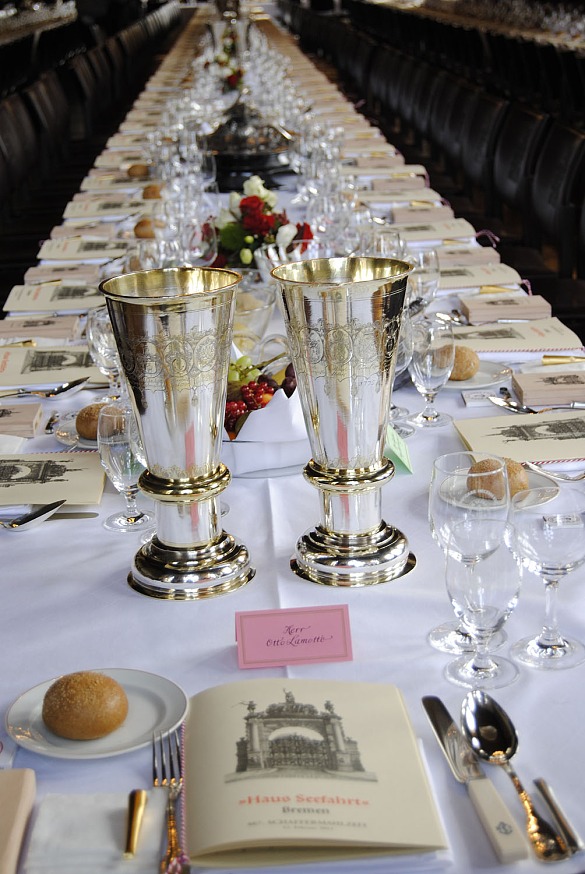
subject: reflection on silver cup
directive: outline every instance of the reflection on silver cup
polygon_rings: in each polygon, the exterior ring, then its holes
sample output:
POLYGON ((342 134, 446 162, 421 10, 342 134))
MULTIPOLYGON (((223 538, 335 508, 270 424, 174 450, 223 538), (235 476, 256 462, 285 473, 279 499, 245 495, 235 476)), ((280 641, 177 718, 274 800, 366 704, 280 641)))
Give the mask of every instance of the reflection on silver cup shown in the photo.
POLYGON ((231 271, 199 268, 169 268, 126 274, 105 281, 99 286, 106 299, 122 364, 139 425, 148 467, 139 480, 140 489, 156 501, 157 534, 137 552, 129 579, 130 586, 145 594, 164 599, 193 600, 231 591, 245 584, 254 575, 245 547, 220 528, 219 496, 229 483, 231 474, 219 460, 232 335, 235 292, 240 275, 231 271))
POLYGON ((282 296, 282 309, 313 457, 304 469, 307 480, 319 489, 321 496, 321 524, 304 534, 298 542, 291 566, 298 575, 322 584, 340 586, 366 586, 390 580, 412 569, 415 561, 404 535, 381 519, 381 488, 394 474, 394 466, 384 455, 385 441, 397 344, 409 266, 397 260, 359 257, 309 260, 281 265, 271 271, 282 296))

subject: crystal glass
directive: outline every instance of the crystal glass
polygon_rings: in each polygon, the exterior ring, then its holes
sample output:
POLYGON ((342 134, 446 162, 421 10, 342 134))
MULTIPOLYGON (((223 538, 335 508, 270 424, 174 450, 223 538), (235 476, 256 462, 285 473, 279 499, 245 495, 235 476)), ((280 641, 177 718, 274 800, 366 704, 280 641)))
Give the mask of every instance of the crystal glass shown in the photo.
POLYGON ((581 642, 564 637, 559 630, 557 615, 557 595, 559 583, 565 576, 585 563, 585 493, 580 487, 551 483, 549 487, 535 488, 519 492, 513 496, 510 505, 509 517, 516 531, 515 549, 524 566, 541 577, 545 586, 545 615, 541 633, 515 643, 511 651, 515 659, 531 667, 554 670, 572 667, 585 661, 585 647, 581 642))
POLYGON ((182 265, 187 266, 210 266, 217 256, 218 246, 217 235, 213 221, 203 218, 195 213, 184 217, 179 223, 180 245, 182 252, 182 265))
POLYGON ((409 369, 414 385, 426 402, 424 409, 415 416, 408 419, 411 425, 422 428, 441 427, 452 421, 452 417, 435 409, 434 401, 440 389, 446 384, 452 371, 454 360, 454 343, 452 325, 434 316, 426 316, 413 323, 413 352, 409 369))
POLYGON ((419 312, 424 311, 436 295, 439 285, 440 275, 438 254, 434 248, 416 250, 409 250, 404 259, 414 268, 409 275, 407 297, 407 305, 419 312))
POLYGON ((449 681, 467 688, 496 689, 512 683, 519 675, 518 669, 510 660, 490 654, 490 645, 494 634, 501 629, 516 605, 521 585, 521 571, 512 551, 513 530, 509 523, 494 518, 470 518, 452 526, 446 554, 446 586, 455 614, 471 638, 474 648, 473 655, 463 655, 446 666, 444 674, 449 681))
POLYGON ((101 463, 108 477, 118 492, 124 495, 125 503, 125 511, 111 515, 103 522, 105 529, 123 533, 152 527, 154 523, 152 516, 138 509, 136 501, 138 490, 138 478, 145 468, 138 429, 134 413, 130 408, 118 403, 103 406, 99 413, 97 439, 101 463))
MULTIPOLYGON (((431 533, 436 543, 446 552, 455 526, 477 519, 490 520, 500 523, 507 519, 509 504, 509 486, 506 465, 502 458, 484 453, 474 453, 462 451, 439 456, 433 464, 429 494, 428 516, 431 533), (473 464, 475 471, 469 471, 473 464)), ((472 651, 473 644, 468 631, 460 622, 451 621, 434 628, 428 635, 429 644, 440 651, 459 654, 472 651)), ((498 632, 492 640, 492 645, 502 643, 505 639, 503 632, 498 632)))
POLYGON ((121 368, 116 344, 109 315, 106 306, 102 306, 88 310, 86 328, 86 337, 91 357, 100 372, 107 377, 109 385, 109 392, 102 400, 108 401, 117 399, 120 395, 120 374, 121 368))
POLYGON ((396 258, 400 260, 409 260, 404 257, 404 246, 399 232, 384 224, 379 224, 373 221, 371 225, 368 229, 368 237, 364 254, 381 257, 396 258))

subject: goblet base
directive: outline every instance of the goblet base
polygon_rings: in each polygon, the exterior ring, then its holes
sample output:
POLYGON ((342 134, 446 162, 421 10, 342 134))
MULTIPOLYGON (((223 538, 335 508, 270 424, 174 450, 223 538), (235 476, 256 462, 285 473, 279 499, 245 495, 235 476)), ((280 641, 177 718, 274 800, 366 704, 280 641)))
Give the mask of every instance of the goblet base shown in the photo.
POLYGON ((393 424, 397 419, 402 419, 408 416, 410 412, 407 408, 403 407, 396 406, 392 404, 389 412, 388 421, 393 424))
POLYGON ((303 578, 322 585, 345 587, 363 587, 391 581, 410 572, 416 566, 416 558, 408 549, 408 542, 405 536, 395 528, 383 522, 375 532, 358 535, 345 535, 325 530, 320 526, 313 530, 305 533, 297 543, 296 551, 290 563, 293 572, 303 578))
POLYGON ((172 546, 162 543, 155 534, 135 555, 133 567, 128 577, 129 585, 142 594, 161 599, 172 600, 192 600, 203 599, 234 591, 249 582, 255 574, 255 569, 250 566, 247 548, 223 530, 219 538, 209 543, 190 546, 172 546))
POLYGON ((511 684, 519 677, 519 669, 510 660, 496 656, 490 656, 490 668, 483 669, 475 667, 473 663, 474 657, 462 656, 450 663, 444 668, 444 675, 446 679, 455 684, 464 688, 485 690, 501 688, 511 684))
MULTIPOLYGON (((468 634, 461 630, 459 623, 455 620, 451 620, 440 625, 431 630, 427 636, 427 640, 433 648, 445 653, 455 655, 460 655, 473 652, 475 648, 472 637, 468 634)), ((507 641, 507 634, 501 630, 493 634, 490 643, 490 647, 493 652, 498 649, 507 641)))
POLYGON ((145 529, 154 527, 154 517, 150 514, 145 512, 141 512, 135 516, 127 516, 123 513, 115 513, 105 519, 102 526, 107 530, 122 533, 131 533, 135 531, 144 531, 145 529))
POLYGON ((578 641, 562 638, 562 643, 555 645, 543 645, 537 637, 523 639, 514 644, 510 651, 512 658, 516 661, 527 666, 543 670, 559 670, 571 668, 585 661, 585 646, 578 641))
POLYGON ((435 416, 430 416, 424 415, 422 412, 405 420, 406 423, 419 428, 427 428, 442 427, 447 425, 453 421, 452 416, 444 412, 440 412, 435 416))

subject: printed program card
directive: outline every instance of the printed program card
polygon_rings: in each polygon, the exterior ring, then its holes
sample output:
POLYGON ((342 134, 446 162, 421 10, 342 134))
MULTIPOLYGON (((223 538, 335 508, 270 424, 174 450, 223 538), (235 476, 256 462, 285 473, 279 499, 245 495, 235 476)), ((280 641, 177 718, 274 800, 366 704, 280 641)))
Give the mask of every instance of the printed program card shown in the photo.
POLYGON ((333 605, 328 607, 302 608, 240 612, 236 612, 236 636, 238 655, 239 668, 256 668, 353 660, 348 605, 333 605))

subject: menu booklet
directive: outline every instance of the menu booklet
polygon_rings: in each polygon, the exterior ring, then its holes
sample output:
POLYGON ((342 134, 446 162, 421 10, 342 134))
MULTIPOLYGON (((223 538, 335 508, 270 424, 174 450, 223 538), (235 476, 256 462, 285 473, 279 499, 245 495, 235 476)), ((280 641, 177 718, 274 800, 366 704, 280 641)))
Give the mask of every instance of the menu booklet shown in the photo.
POLYGON ((0 455, 0 506, 41 505, 64 499, 70 505, 100 504, 105 482, 105 475, 97 452, 77 452, 5 454, 0 455))
POLYGON ((456 340, 480 353, 541 352, 564 350, 581 350, 583 345, 579 337, 559 320, 554 318, 516 323, 500 323, 477 326, 453 327, 453 333, 456 340))
POLYGON ((439 286, 439 291, 445 291, 481 288, 487 286, 499 286, 497 285, 516 287, 521 282, 521 278, 517 271, 507 265, 500 263, 489 263, 491 264, 459 265, 441 266, 439 286))
POLYGON ((476 295, 468 297, 460 297, 460 304, 461 311, 471 324, 477 324, 502 320, 534 320, 550 318, 552 310, 551 305, 546 299, 538 295, 529 295, 522 293, 476 295))
POLYGON ((81 330, 79 315, 52 316, 39 314, 26 317, 10 317, 0 320, 0 342, 13 340, 17 338, 35 338, 52 339, 58 342, 76 339, 79 335, 81 330))
POLYGON ((69 284, 65 282, 47 282, 36 285, 17 285, 12 288, 4 305, 4 310, 13 313, 58 313, 62 314, 85 313, 88 309, 104 305, 104 298, 95 285, 75 284, 69 284))
POLYGON ((102 383, 104 378, 98 368, 94 365, 87 347, 77 346, 29 348, 31 347, 0 347, 0 388, 17 387, 50 386, 85 377, 91 382, 102 383))
POLYGON ((512 386, 521 403, 529 405, 550 405, 569 404, 574 401, 585 402, 585 371, 564 369, 560 372, 555 368, 550 367, 544 372, 522 373, 513 374, 512 386))
POLYGON ((518 461, 547 462, 585 461, 585 411, 556 411, 533 414, 506 414, 502 416, 454 421, 454 425, 464 443, 471 451, 486 452, 518 461))
POLYGON ((23 403, 11 405, 8 403, 3 403, 0 397, 0 434, 5 434, 28 438, 32 438, 35 434, 40 424, 43 413, 43 409, 40 403, 23 403))
POLYGON ((188 853, 192 865, 239 868, 273 864, 291 864, 397 854, 432 854, 446 847, 446 841, 415 736, 400 692, 395 686, 334 681, 267 678, 234 683, 205 690, 191 698, 185 733, 185 822, 188 853))

